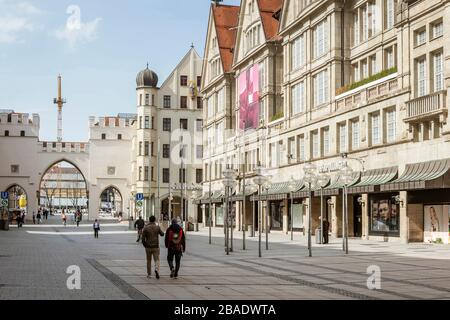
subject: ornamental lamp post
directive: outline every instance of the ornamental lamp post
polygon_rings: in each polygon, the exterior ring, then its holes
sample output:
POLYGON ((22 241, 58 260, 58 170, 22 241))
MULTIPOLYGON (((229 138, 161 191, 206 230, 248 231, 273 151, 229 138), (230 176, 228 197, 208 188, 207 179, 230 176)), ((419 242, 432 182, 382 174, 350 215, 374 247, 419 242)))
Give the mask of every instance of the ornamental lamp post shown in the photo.
POLYGON ((324 210, 323 201, 323 190, 324 188, 327 184, 329 180, 327 175, 323 174, 321 174, 318 176, 317 183, 320 188, 321 206, 321 219, 320 217, 321 223, 320 229, 321 231, 320 240, 320 244, 323 244, 324 231, 323 224, 323 208, 324 210))
MULTIPOLYGON (((223 178, 222 182, 225 188, 225 210, 226 216, 224 220, 225 222, 226 232, 225 236, 226 240, 225 239, 226 247, 226 254, 229 255, 229 252, 232 251, 232 245, 230 251, 229 240, 229 230, 228 230, 230 211, 229 198, 231 189, 235 187, 236 183, 235 178, 235 171, 229 168, 228 168, 223 171, 224 180, 223 178)), ((231 228, 233 227, 233 223, 231 220, 231 228)))
POLYGON ((347 186, 352 182, 353 178, 353 171, 347 164, 341 171, 340 173, 343 184, 343 190, 344 212, 344 231, 343 229, 344 234, 343 241, 345 253, 348 254, 348 211, 347 186))
POLYGON ((311 191, 312 185, 315 181, 316 177, 314 172, 316 168, 312 163, 306 163, 303 168, 304 172, 304 180, 308 185, 309 200, 308 211, 308 247, 309 257, 312 257, 311 235, 311 220, 312 212, 311 214, 312 200, 312 193, 311 191))
POLYGON ((293 192, 297 189, 296 182, 292 176, 288 185, 288 188, 290 192, 291 205, 290 208, 290 217, 291 217, 290 221, 291 221, 290 225, 291 237, 291 241, 293 241, 293 207, 294 203, 293 196, 293 192))
POLYGON ((261 201, 262 187, 267 180, 267 176, 266 178, 264 171, 264 168, 258 162, 258 166, 255 168, 255 172, 256 176, 253 179, 254 184, 258 186, 258 238, 259 236, 258 243, 258 247, 259 257, 262 257, 261 250, 261 227, 262 221, 261 223, 262 217, 261 218, 262 212, 262 208, 261 201))
POLYGON ((268 239, 269 227, 268 222, 269 208, 267 199, 268 197, 268 191, 270 188, 272 184, 270 181, 270 176, 266 176, 267 180, 264 185, 264 189, 266 190, 266 202, 265 221, 265 227, 266 245, 266 250, 269 250, 268 239))

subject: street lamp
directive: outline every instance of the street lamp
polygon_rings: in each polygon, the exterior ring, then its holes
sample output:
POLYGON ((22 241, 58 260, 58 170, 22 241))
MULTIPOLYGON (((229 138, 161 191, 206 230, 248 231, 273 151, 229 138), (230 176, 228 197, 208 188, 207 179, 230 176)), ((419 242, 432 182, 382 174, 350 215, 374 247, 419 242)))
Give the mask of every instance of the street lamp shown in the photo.
POLYGON ((261 218, 262 212, 261 197, 262 191, 262 187, 265 183, 267 181, 267 177, 265 175, 263 167, 259 164, 258 165, 255 169, 255 173, 256 175, 253 179, 254 184, 258 186, 258 199, 259 203, 258 208, 258 232, 259 236, 258 243, 259 253, 259 257, 261 257, 261 224, 262 216, 261 218))
POLYGON ((269 208, 267 198, 268 194, 268 190, 269 190, 272 184, 270 181, 270 176, 266 176, 267 179, 265 183, 264 184, 264 188, 266 191, 266 203, 265 222, 265 226, 266 244, 266 250, 269 250, 268 241, 268 233, 269 231, 268 222, 269 208))
POLYGON ((321 231, 320 238, 320 244, 323 244, 324 231, 323 224, 323 189, 327 184, 329 180, 327 175, 323 174, 320 174, 317 180, 317 183, 320 188, 321 206, 321 222, 320 233, 321 231))
MULTIPOLYGON (((235 171, 232 169, 228 168, 223 171, 223 174, 224 178, 222 182, 225 188, 225 201, 226 215, 225 222, 226 232, 225 236, 226 240, 226 252, 229 256, 229 252, 233 250, 232 243, 232 239, 231 242, 231 249, 230 251, 229 242, 229 232, 228 228, 230 212, 230 208, 229 200, 230 192, 236 185, 235 176, 236 178, 235 171)), ((233 222, 231 218, 231 238, 232 236, 233 222)))
POLYGON ((345 165, 342 169, 340 173, 343 185, 343 192, 344 214, 344 231, 343 229, 344 234, 343 241, 344 245, 345 253, 348 254, 348 207, 347 200, 348 202, 347 195, 347 186, 352 182, 353 178, 353 170, 347 165, 345 165))
POLYGON ((312 194, 311 190, 312 184, 316 182, 315 181, 316 177, 314 172, 316 168, 315 167, 312 163, 306 163, 303 168, 304 172, 304 180, 308 185, 309 198, 308 213, 308 247, 309 257, 312 257, 311 236, 311 218, 312 194))
POLYGON ((290 212, 291 220, 290 218, 291 224, 290 228, 291 234, 291 241, 293 241, 293 203, 294 205, 293 196, 293 192, 297 189, 296 184, 296 182, 292 176, 291 179, 288 185, 288 188, 290 192, 291 203, 290 212))

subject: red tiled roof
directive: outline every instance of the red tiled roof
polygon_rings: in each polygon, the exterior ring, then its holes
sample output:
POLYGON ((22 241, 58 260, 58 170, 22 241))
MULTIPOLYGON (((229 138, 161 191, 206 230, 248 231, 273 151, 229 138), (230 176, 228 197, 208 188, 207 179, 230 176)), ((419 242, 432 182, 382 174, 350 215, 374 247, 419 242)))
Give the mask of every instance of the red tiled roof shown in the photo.
POLYGON ((225 72, 230 72, 233 60, 233 52, 237 30, 236 27, 238 23, 239 13, 239 6, 233 6, 214 4, 212 6, 214 21, 216 29, 217 39, 224 71, 225 72))
POLYGON ((283 0, 257 0, 264 30, 266 36, 266 40, 274 39, 278 39, 279 37, 278 35, 279 21, 272 16, 281 9, 283 4, 283 0))

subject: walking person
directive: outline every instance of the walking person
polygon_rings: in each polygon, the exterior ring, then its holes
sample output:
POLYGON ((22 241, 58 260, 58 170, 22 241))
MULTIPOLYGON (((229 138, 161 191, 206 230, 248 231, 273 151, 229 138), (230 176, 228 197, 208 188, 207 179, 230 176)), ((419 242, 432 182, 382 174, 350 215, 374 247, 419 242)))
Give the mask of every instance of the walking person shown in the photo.
POLYGON ((67 218, 66 214, 65 214, 63 210, 62 215, 62 217, 63 225, 66 226, 67 218))
POLYGON ((180 268, 181 258, 186 249, 185 236, 184 232, 180 225, 178 224, 177 219, 173 219, 170 227, 166 231, 165 241, 165 245, 168 250, 168 258, 167 256, 169 266, 171 271, 170 277, 177 279, 179 270, 180 268), (175 267, 174 269, 173 262, 174 257, 175 259, 175 267))
POLYGON ((32 218, 34 226, 36 223, 36 215, 34 211, 33 210, 32 218))
POLYGON ((134 228, 137 229, 137 233, 138 237, 136 241, 137 242, 139 242, 141 238, 142 232, 145 226, 145 223, 141 216, 139 216, 139 217, 136 221, 134 225, 134 228))
POLYGON ((94 233, 94 237, 96 238, 100 237, 97 235, 99 235, 100 227, 100 222, 99 224, 98 219, 96 219, 93 225, 94 233))
POLYGON ((152 215, 149 220, 150 223, 143 229, 142 234, 142 242, 146 252, 147 266, 147 277, 151 279, 151 272, 152 256, 155 264, 155 273, 156 279, 160 278, 159 274, 160 266, 160 257, 159 236, 165 236, 159 225, 156 224, 156 218, 152 215))
POLYGON ((328 244, 329 240, 329 223, 327 219, 325 218, 324 217, 323 224, 323 244, 328 244))
POLYGON ((37 216, 36 216, 38 224, 41 224, 41 213, 40 210, 37 214, 37 216))
POLYGON ((76 214, 76 220, 77 226, 78 228, 81 220, 81 214, 82 213, 78 212, 76 214))

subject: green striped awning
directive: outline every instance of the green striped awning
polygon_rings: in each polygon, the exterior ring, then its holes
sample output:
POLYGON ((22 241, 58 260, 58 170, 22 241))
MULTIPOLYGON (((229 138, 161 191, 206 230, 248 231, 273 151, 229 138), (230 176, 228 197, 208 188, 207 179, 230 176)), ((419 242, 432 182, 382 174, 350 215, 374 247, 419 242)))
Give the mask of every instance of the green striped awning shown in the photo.
POLYGON ((390 182, 397 177, 398 173, 398 167, 391 167, 369 170, 364 172, 361 177, 361 181, 349 188, 348 191, 349 194, 357 194, 378 192, 380 190, 380 186, 390 182))
MULTIPOLYGON (((340 189, 344 188, 344 184, 342 180, 341 174, 338 173, 335 178, 334 181, 331 182, 329 186, 323 189, 323 196, 335 196, 339 195, 340 189)), ((353 172, 352 176, 352 180, 349 184, 348 186, 352 186, 358 182, 360 178, 361 174, 360 172, 353 172)), ((321 195, 320 193, 320 189, 316 189, 318 190, 313 193, 316 197, 321 195)))
MULTIPOLYGON (((291 192, 290 187, 289 189, 290 182, 281 182, 272 184, 270 188, 266 191, 262 192, 261 196, 257 195, 252 196, 251 201, 268 201, 283 200, 288 198, 288 196, 291 192)), ((303 188, 304 184, 302 180, 300 181, 296 181, 295 184, 294 192, 296 192, 303 188)))
POLYGON ((441 159, 443 160, 438 160, 412 164, 407 164, 403 173, 398 179, 390 183, 381 186, 381 191, 399 191, 404 190, 429 189, 450 188, 450 159, 441 159))

